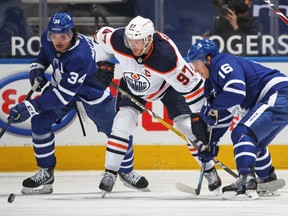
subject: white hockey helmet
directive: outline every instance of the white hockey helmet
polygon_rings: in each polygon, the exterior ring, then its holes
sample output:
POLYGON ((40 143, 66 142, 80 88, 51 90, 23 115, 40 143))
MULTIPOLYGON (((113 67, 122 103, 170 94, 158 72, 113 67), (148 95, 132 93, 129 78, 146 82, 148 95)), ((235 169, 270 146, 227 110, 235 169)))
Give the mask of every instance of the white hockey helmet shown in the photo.
POLYGON ((125 30, 125 34, 126 38, 135 40, 142 39, 144 40, 144 44, 147 44, 149 35, 150 36, 152 36, 152 39, 155 31, 153 23, 150 19, 141 17, 142 16, 138 16, 134 18, 133 18, 126 27, 125 30))

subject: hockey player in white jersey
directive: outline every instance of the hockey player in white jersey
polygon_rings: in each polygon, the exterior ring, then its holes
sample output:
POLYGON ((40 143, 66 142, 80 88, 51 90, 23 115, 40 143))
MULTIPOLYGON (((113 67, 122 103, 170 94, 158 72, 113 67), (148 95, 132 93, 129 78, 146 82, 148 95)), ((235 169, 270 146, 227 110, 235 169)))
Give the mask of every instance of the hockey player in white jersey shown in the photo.
POLYGON ((200 74, 205 80, 205 97, 209 98, 201 109, 201 115, 206 123, 212 126, 212 136, 207 148, 199 148, 199 157, 202 161, 209 160, 217 155, 219 149, 218 142, 229 126, 233 116, 238 116, 240 120, 236 127, 232 130, 231 137, 234 148, 234 158, 236 162, 239 177, 235 182, 228 186, 222 188, 223 199, 259 199, 258 193, 267 192, 273 192, 285 186, 284 179, 277 179, 270 154, 267 146, 288 123, 288 78, 277 70, 266 67, 253 61, 246 60, 240 57, 228 54, 219 53, 218 49, 213 40, 203 39, 193 45, 188 52, 188 58, 195 68, 195 71, 200 74), (218 118, 209 114, 212 111, 218 113, 218 118), (258 177, 256 180, 255 172, 258 177))
MULTIPOLYGON (((33 145, 35 158, 40 169, 35 175, 24 180, 23 183, 22 194, 29 194, 39 193, 43 194, 53 192, 54 173, 54 169, 56 165, 55 148, 55 140, 52 125, 59 122, 70 111, 75 108, 75 104, 78 100, 82 103, 88 116, 95 124, 99 132, 103 132, 108 136, 110 135, 113 121, 116 114, 115 109, 115 99, 108 88, 104 88, 99 85, 95 78, 95 72, 101 69, 97 69, 95 59, 97 55, 94 50, 92 41, 85 36, 76 31, 72 17, 68 13, 58 12, 52 16, 47 29, 43 34, 41 38, 41 49, 37 59, 30 64, 30 79, 32 86, 36 79, 40 84, 39 90, 48 83, 44 73, 50 64, 53 68, 50 85, 44 90, 41 96, 36 99, 29 99, 11 108, 9 116, 14 118, 14 123, 22 122, 31 117, 33 145)), ((132 173, 143 181, 143 185, 147 187, 148 183, 145 177, 139 175, 133 171, 133 150, 131 145, 128 150, 121 165, 126 167, 122 172, 126 174, 132 173)))
MULTIPOLYGON (((144 105, 148 101, 161 100, 168 111, 169 118, 174 120, 175 125, 189 139, 193 141, 197 139, 207 142, 207 125, 201 119, 198 113, 204 102, 203 85, 203 81, 186 62, 181 55, 172 40, 167 36, 159 32, 155 32, 153 22, 149 19, 137 16, 124 28, 115 29, 108 27, 104 27, 95 33, 94 39, 97 56, 97 63, 99 67, 106 64, 113 55, 118 60, 123 70, 123 76, 120 81, 119 87, 125 90, 144 105), (191 130, 191 117, 193 121, 191 130)), ((112 132, 107 144, 106 159, 106 173, 98 187, 104 191, 112 191, 112 190, 120 164, 127 150, 129 138, 133 134, 137 124, 138 116, 144 111, 119 93, 118 94, 116 103, 117 113, 113 125, 112 132)), ((210 191, 215 191, 221 187, 221 181, 214 166, 214 162, 211 160, 206 164, 205 176, 208 182, 208 187, 210 191)), ((112 73, 103 73, 99 70, 96 74, 96 80, 105 87, 109 86, 114 76, 112 73)), ((197 157, 197 150, 194 148, 189 149, 196 160, 200 163, 197 157)), ((130 182, 132 186, 138 185, 138 179, 136 178, 130 182)), ((129 176, 120 173, 120 179, 126 178, 129 176)), ((196 141, 198 145, 202 143, 200 141, 196 141)))

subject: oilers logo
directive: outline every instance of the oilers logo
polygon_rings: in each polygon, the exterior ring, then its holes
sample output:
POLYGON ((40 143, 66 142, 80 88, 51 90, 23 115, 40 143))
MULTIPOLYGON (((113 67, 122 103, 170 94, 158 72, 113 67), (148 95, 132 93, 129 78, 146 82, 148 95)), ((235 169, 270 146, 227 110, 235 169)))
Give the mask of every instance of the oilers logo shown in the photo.
MULTIPOLYGON (((19 72, 10 74, 4 77, 1 77, 0 82, 0 110, 1 108, 0 117, 0 128, 3 128, 6 124, 10 109, 17 104, 22 102, 26 96, 26 95, 31 88, 29 80, 29 74, 27 70, 23 72, 19 72)), ((31 124, 29 120, 26 121, 21 123, 16 124, 12 124, 8 127, 7 131, 13 134, 31 136, 31 124)), ((54 125, 53 128, 54 131, 60 130, 69 124, 74 117, 77 111, 73 111, 68 114, 59 125, 54 125)), ((31 98, 32 99, 39 97, 41 93, 35 91, 31 98)), ((49 81, 51 74, 46 74, 49 81)))
POLYGON ((130 88, 137 92, 143 92, 147 91, 150 87, 151 84, 150 84, 149 80, 145 77, 143 75, 130 72, 125 72, 124 75, 127 85, 129 85, 130 88))

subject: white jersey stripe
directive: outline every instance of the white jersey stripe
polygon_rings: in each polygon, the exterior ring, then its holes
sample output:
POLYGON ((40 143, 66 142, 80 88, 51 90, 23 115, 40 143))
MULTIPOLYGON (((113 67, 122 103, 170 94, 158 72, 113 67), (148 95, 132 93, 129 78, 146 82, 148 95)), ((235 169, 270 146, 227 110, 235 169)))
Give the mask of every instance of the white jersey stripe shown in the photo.
POLYGON ((274 106, 278 93, 274 93, 274 94, 270 96, 268 103, 269 104, 264 104, 257 109, 254 113, 244 124, 245 125, 248 127, 252 127, 251 126, 263 113, 267 109, 271 106, 274 106))

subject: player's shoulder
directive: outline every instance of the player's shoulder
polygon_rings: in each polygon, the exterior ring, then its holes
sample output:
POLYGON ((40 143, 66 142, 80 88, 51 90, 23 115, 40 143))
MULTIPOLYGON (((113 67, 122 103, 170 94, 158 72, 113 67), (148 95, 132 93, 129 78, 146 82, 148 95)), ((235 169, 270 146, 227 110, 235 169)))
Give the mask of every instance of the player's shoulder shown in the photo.
POLYGON ((91 40, 87 37, 85 35, 79 34, 75 43, 69 50, 69 54, 67 57, 71 63, 71 64, 81 66, 87 66, 91 63, 94 63, 95 59, 95 52, 93 48, 93 44, 91 40))
POLYGON ((156 32, 153 37, 153 49, 148 58, 146 59, 145 60, 145 64, 160 72, 166 73, 176 69, 179 59, 180 58, 182 58, 176 46, 170 38, 169 38, 165 35, 161 33, 156 32))
POLYGON ((242 60, 237 56, 231 54, 225 53, 220 53, 213 57, 211 64, 211 67, 214 68, 219 68, 223 66, 224 65, 226 65, 227 68, 230 64, 230 67, 236 67, 234 66, 239 64, 237 63, 242 60))
POLYGON ((100 45, 101 46, 111 46, 115 53, 116 52, 123 55, 130 56, 132 57, 132 53, 130 49, 126 46, 124 40, 125 29, 124 27, 116 28, 116 29, 109 27, 105 26, 95 32, 94 39, 94 41, 95 43, 100 45))
POLYGON ((111 27, 107 26, 103 26, 105 27, 102 27, 98 30, 95 31, 94 36, 94 42, 97 44, 107 44, 111 34, 113 33, 115 29, 111 27))
POLYGON ((114 51, 120 53, 120 54, 133 57, 131 49, 126 46, 124 41, 125 29, 126 28, 117 28, 119 29, 115 29, 115 30, 112 34, 110 40, 111 45, 114 51))

